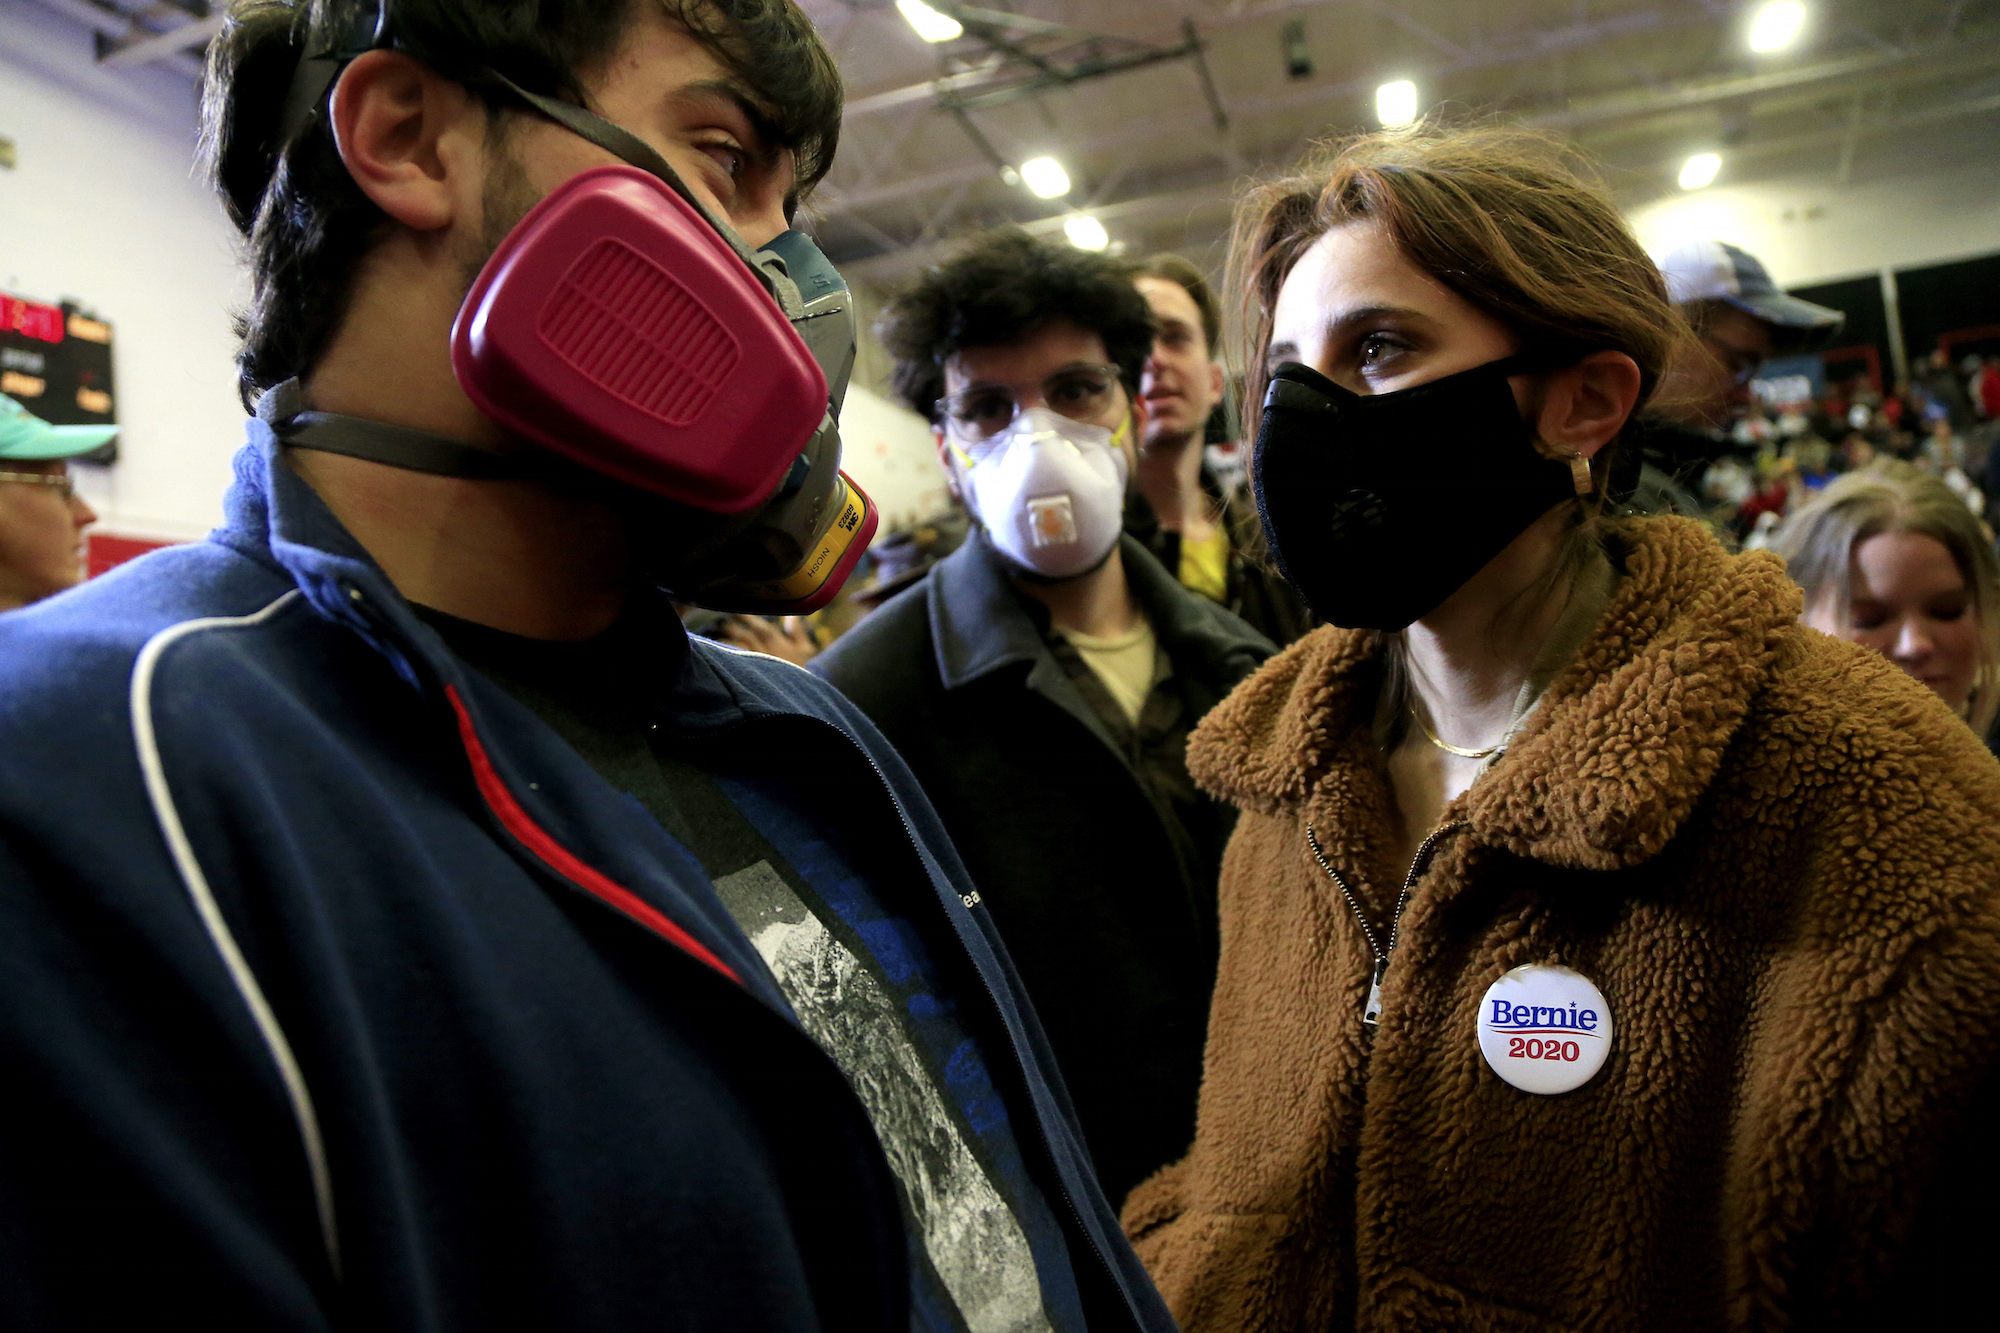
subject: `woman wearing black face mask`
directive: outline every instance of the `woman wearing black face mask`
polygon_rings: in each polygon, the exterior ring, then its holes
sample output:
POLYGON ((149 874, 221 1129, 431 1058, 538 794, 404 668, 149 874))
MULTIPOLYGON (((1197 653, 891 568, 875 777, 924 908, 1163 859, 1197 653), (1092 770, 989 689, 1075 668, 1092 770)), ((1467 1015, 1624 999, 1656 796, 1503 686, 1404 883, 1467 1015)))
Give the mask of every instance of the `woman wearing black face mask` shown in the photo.
POLYGON ((1994 1240, 1991 1124, 2000 1012, 2000 769, 1935 698, 1865 652, 1797 627, 1798 597, 1770 555, 1731 556, 1689 520, 1607 518, 1601 505, 1615 442, 1685 331, 1651 265, 1606 198, 1545 143, 1502 133, 1414 131, 1353 140, 1243 202, 1232 257, 1264 409, 1252 475, 1274 554, 1326 626, 1275 659, 1205 720, 1189 747, 1196 780, 1243 807, 1221 882, 1223 944, 1196 1138, 1189 1155, 1130 1196, 1125 1225, 1184 1328, 1808 1328, 1888 1314, 1912 1326, 1961 1297, 1994 1240))

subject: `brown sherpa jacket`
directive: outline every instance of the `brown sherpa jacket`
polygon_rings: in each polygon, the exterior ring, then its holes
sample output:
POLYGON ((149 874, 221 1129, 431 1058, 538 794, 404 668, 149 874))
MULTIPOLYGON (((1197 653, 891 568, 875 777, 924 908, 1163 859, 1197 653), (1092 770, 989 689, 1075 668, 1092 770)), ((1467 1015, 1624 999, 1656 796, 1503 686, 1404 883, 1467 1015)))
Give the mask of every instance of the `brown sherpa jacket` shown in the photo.
MULTIPOLYGON (((1244 810, 1222 869, 1222 960, 1193 1149, 1130 1196, 1123 1221, 1187 1333, 1251 1330, 1773 1329, 1841 1326, 1872 1308, 1906 1309, 1912 1270, 1965 1237, 1937 1202, 1952 1185, 1992 1186, 1990 1145, 1936 1169, 1957 1147, 2000 1140, 2000 1124, 1965 1125, 1966 1107, 1989 1092, 2000 1028, 2000 766, 1934 697, 1879 657, 1798 626, 1799 596, 1772 555, 1730 556, 1686 519, 1615 523, 1608 544, 1623 577, 1577 659, 1557 677, 1511 750, 1445 813, 1451 824, 1408 903, 1372 1043, 1360 1023, 1372 962, 1348 907, 1308 853, 1305 824, 1381 923, 1403 881, 1386 770, 1371 736, 1382 636, 1322 627, 1270 662, 1206 719, 1189 746, 1196 780, 1244 810), (1529 962, 1568 965, 1596 983, 1615 1017, 1612 1051, 1594 1080, 1562 1096, 1531 1095, 1500 1081, 1478 1052, 1475 1011, 1491 982, 1529 962)), ((1984 1283, 1990 1251, 1946 1279, 1984 1283)), ((1980 1199, 1985 1237, 2000 1200, 1980 1199)))

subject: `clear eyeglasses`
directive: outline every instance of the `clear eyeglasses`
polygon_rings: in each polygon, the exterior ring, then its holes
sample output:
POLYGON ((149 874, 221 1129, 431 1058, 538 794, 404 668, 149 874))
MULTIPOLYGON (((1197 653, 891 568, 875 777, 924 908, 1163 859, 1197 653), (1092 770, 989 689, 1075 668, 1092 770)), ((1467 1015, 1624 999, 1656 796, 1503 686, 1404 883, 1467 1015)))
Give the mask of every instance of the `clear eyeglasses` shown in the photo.
MULTIPOLYGON (((1011 426, 1025 406, 1013 387, 997 385, 976 385, 936 400, 937 411, 949 434, 969 445, 991 440, 1011 426)), ((1070 419, 1086 421, 1100 417, 1112 406, 1119 382, 1117 367, 1107 364, 1069 365, 1051 374, 1042 383, 1038 404, 1070 419)))
POLYGON ((66 502, 74 498, 75 491, 74 479, 67 473, 57 474, 31 473, 0 470, 0 482, 49 486, 55 488, 60 498, 66 502))

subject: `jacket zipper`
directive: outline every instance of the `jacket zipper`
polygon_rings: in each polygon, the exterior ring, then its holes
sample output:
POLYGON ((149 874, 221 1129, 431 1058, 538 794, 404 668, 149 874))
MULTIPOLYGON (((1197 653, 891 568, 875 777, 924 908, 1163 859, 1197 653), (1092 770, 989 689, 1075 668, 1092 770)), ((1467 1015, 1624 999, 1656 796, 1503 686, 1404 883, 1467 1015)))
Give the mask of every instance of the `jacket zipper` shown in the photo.
MULTIPOLYGON (((907 842, 926 881, 932 878, 925 867, 921 846, 900 800, 874 757, 841 727, 831 721, 802 713, 785 713, 750 719, 734 725, 749 725, 762 720, 796 719, 826 727, 865 760, 901 824, 907 842)), ((1044 1159, 1049 1162, 1056 1186, 1078 1235, 1087 1245, 1114 1292, 1124 1292, 1116 1270, 1088 1228, 1055 1159, 1040 1112, 1030 1094, 1027 1107, 1039 1135, 1044 1159)), ((953 920, 951 926, 970 971, 978 978, 993 1012, 1002 1013, 997 992, 974 957, 961 927, 953 920)), ((1025 1071, 1029 1063, 1013 1033, 1003 1021, 998 1025, 1017 1069, 1025 1071)), ((976 887, 973 896, 957 895, 968 909, 978 901, 976 887)))
POLYGON ((1389 963, 1396 946, 1401 916, 1414 889, 1438 843, 1446 834, 1469 826, 1466 821, 1455 821, 1441 825, 1430 832, 1419 846, 1407 873, 1390 922, 1386 946, 1380 943, 1357 898, 1346 881, 1332 865, 1319 846, 1313 824, 1308 822, 1306 832, 1309 849, 1323 871, 1336 885, 1359 925, 1374 961, 1371 985, 1362 1017, 1363 1027, 1371 1037, 1378 1029, 1383 1008, 1382 989, 1389 963))
POLYGON ((601 901, 740 987, 743 983, 734 970, 673 919, 569 851, 526 813, 497 771, 456 688, 448 683, 443 690, 455 716, 461 743, 480 794, 494 820, 549 871, 601 901))

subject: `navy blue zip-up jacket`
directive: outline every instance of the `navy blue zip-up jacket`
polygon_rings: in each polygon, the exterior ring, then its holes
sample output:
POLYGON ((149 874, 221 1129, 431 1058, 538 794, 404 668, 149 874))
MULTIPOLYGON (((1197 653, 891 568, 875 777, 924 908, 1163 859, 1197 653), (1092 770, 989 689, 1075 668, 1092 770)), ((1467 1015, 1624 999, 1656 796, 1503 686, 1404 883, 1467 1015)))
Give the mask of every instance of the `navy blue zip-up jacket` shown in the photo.
MULTIPOLYGON (((9 1329, 104 1328, 130 1317, 193 1316, 218 1329, 905 1329, 910 1275, 893 1177, 860 1102, 810 1039, 688 852, 510 696, 458 663, 252 422, 224 527, 205 542, 161 552, 0 621, 0 1298, 9 1329)), ((669 724, 769 756, 817 793, 820 813, 883 849, 878 890, 926 933, 985 1051, 1025 1152, 1062 1222, 1092 1330, 1173 1328, 1101 1196, 1044 1038, 985 910, 923 794, 871 724, 831 689, 797 667, 696 640, 660 670, 669 724)))

